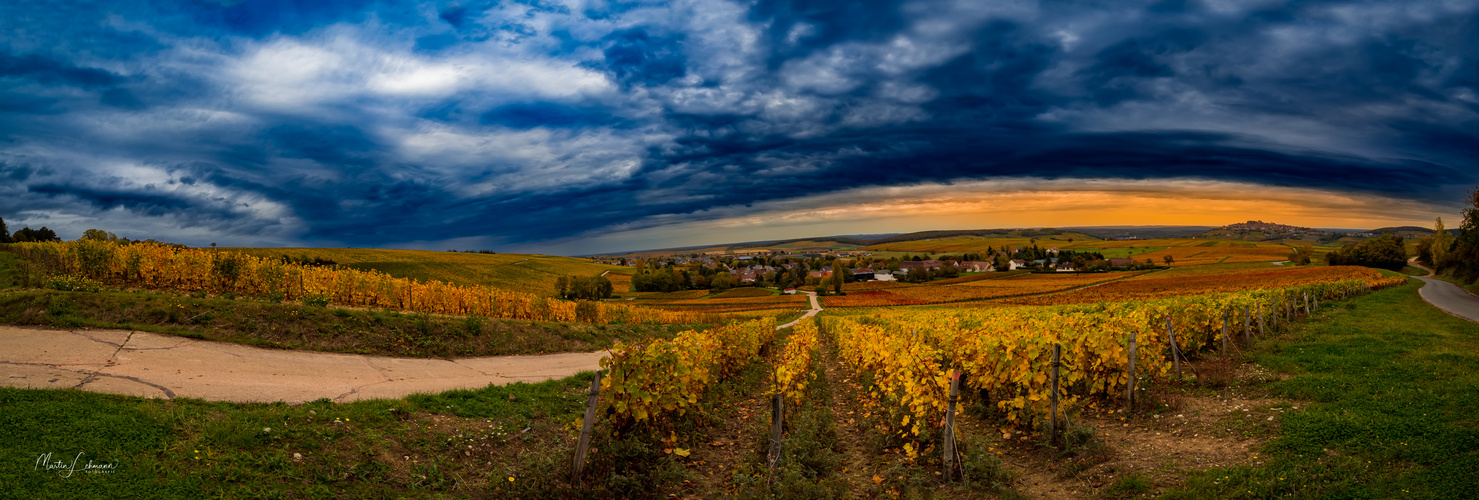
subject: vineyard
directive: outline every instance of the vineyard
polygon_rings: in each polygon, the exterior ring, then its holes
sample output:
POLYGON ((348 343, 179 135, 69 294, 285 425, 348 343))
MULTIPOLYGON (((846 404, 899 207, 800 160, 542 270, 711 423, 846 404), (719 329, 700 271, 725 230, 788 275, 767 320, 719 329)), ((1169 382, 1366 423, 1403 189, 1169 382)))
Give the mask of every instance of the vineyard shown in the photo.
POLYGON ((1132 273, 1098 273, 1094 274, 1033 274, 995 279, 972 280, 955 284, 891 287, 882 289, 852 292, 844 296, 823 297, 823 304, 829 307, 859 307, 921 305, 991 299, 1056 292, 1122 279, 1138 274, 1132 273))
POLYGON ((641 345, 616 344, 608 357, 602 359, 600 367, 608 372, 602 381, 602 394, 608 394, 606 416, 618 430, 640 423, 682 415, 698 403, 705 389, 716 381, 733 373, 756 357, 762 348, 770 344, 775 334, 775 320, 767 318, 701 331, 683 331, 671 340, 657 340, 641 345))
POLYGON ((1173 259, 1170 265, 1174 267, 1189 266, 1223 263, 1262 262, 1282 261, 1288 258, 1292 248, 1282 245, 1260 246, 1213 246, 1173 247, 1135 256, 1135 259, 1142 262, 1147 259, 1157 264, 1163 264, 1165 256, 1173 259))
POLYGON ((804 308, 809 300, 803 295, 768 295, 730 298, 685 299, 647 299, 643 298, 636 301, 644 307, 675 311, 697 311, 717 313, 722 312, 751 311, 773 309, 787 309, 804 308))
POLYGON ((1213 270, 1177 270, 1149 274, 1070 292, 1009 299, 1002 302, 1019 305, 1054 305, 1137 300, 1234 292, 1271 288, 1298 286, 1357 279, 1373 281, 1381 279, 1381 274, 1369 268, 1349 266, 1304 268, 1271 268, 1267 267, 1213 270))
POLYGON ((415 250, 323 248, 220 248, 224 252, 244 254, 271 260, 286 258, 301 262, 328 261, 347 268, 385 273, 393 277, 427 281, 438 281, 460 285, 476 285, 553 296, 556 280, 563 276, 596 276, 608 271, 608 280, 616 273, 625 272, 630 268, 592 263, 584 259, 530 254, 492 254, 415 250))
POLYGON ((58 243, 11 243, 8 248, 54 275, 79 276, 118 286, 182 292, 231 293, 262 298, 455 315, 467 315, 516 320, 598 323, 713 323, 723 319, 709 311, 673 311, 608 302, 573 302, 504 289, 397 278, 379 271, 305 265, 232 252, 185 248, 143 243, 127 245, 93 241, 78 241, 58 243))
POLYGON ((1305 299, 1328 300, 1406 282, 1401 277, 1351 280, 1199 296, 1089 305, 981 310, 884 311, 868 316, 830 317, 822 321, 822 331, 837 344, 840 359, 857 371, 871 376, 875 388, 869 395, 872 406, 891 413, 890 426, 899 434, 916 436, 942 423, 951 371, 960 371, 971 394, 985 395, 1008 420, 1027 427, 1049 414, 1048 366, 1053 344, 1063 346, 1061 403, 1070 409, 1086 398, 1114 399, 1122 397, 1130 380, 1127 370, 1130 338, 1137 338, 1137 377, 1166 378, 1172 365, 1168 328, 1182 353, 1195 353, 1219 344, 1227 333, 1242 333, 1245 317, 1255 325, 1271 323, 1305 299))

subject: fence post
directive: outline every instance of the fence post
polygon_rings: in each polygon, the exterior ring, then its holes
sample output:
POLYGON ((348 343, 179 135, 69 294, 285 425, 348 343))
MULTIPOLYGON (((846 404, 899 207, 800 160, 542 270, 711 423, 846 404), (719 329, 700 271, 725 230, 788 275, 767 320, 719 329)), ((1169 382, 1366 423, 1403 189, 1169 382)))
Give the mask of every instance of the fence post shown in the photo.
POLYGON ((582 429, 579 439, 574 459, 572 483, 578 484, 579 482, 589 444, 596 409, 599 397, 600 385, 602 379, 600 370, 597 370, 588 395, 587 405, 582 425, 582 429))
POLYGON ((1260 338, 1264 338, 1267 335, 1266 331, 1265 324, 1264 312, 1262 308, 1262 300, 1260 299, 1258 303, 1258 312, 1259 314, 1258 321, 1260 329, 1260 338))
POLYGON ((1272 300, 1270 315, 1271 315, 1272 326, 1274 330, 1278 330, 1280 323, 1279 313, 1280 297, 1279 295, 1275 295, 1272 300))
POLYGON ((1222 327, 1221 346, 1221 355, 1226 357, 1227 351, 1228 319, 1229 311, 1225 309, 1224 312, 1224 319, 1222 327))
POLYGON ((955 414, 959 391, 960 371, 953 371, 951 379, 948 406, 942 439, 943 459, 945 479, 949 480, 955 473, 956 468, 955 459, 956 454, 955 431, 955 414))
POLYGON ((1177 374, 1178 379, 1182 377, 1182 372, 1180 364, 1179 347, 1178 349, 1171 322, 1171 316, 1167 315, 1166 324, 1173 359, 1173 363, 1177 374))
POLYGON ((1052 415, 1050 421, 1050 443, 1058 443, 1057 439, 1059 427, 1058 410, 1059 370, 1060 366, 1060 344, 1056 343, 1053 345, 1051 381, 1051 391, 1050 395, 1052 415))
POLYGON ((1251 348, 1251 307, 1245 306, 1245 316, 1244 320, 1245 338, 1245 343, 1246 347, 1251 348))
POLYGON ((779 393, 772 396, 772 422, 768 460, 769 468, 773 470, 777 467, 780 457, 784 415, 783 406, 783 398, 779 393))
POLYGON ((1137 355, 1136 334, 1131 331, 1128 346, 1128 369, 1127 392, 1127 414, 1133 413, 1136 379, 1136 367, 1135 367, 1137 355))

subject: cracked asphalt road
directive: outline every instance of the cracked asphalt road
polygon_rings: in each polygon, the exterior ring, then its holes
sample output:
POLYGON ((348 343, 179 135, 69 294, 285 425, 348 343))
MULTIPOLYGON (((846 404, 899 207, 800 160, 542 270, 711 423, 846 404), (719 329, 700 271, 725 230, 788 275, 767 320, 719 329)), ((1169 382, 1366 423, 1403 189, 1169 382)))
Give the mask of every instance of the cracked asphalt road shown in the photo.
POLYGON ((159 398, 194 398, 216 401, 253 402, 303 402, 326 398, 338 403, 366 399, 399 398, 416 393, 430 393, 567 377, 582 371, 595 371, 605 352, 448 359, 399 358, 271 349, 122 330, 88 330, 66 331, 0 326, 0 385, 27 388, 73 388, 97 392, 159 398))

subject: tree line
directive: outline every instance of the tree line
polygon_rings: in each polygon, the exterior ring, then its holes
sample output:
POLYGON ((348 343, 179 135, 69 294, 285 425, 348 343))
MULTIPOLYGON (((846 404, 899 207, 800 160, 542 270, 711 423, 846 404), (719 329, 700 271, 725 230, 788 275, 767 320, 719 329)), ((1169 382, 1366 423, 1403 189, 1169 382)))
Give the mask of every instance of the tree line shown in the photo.
POLYGON ((1479 281, 1479 186, 1467 193, 1466 206, 1462 213, 1463 220, 1455 236, 1444 227, 1441 217, 1436 220, 1434 235, 1419 241, 1416 246, 1417 255, 1419 262, 1431 267, 1439 274, 1455 277, 1469 284, 1479 281))

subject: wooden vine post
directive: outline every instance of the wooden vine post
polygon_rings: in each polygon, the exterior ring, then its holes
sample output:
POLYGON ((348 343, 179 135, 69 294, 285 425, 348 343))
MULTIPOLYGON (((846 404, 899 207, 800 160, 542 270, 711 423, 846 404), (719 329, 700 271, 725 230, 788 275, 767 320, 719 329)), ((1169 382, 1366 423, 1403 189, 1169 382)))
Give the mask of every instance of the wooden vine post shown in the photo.
POLYGON ((578 484, 585 461, 586 454, 588 449, 597 405, 599 398, 600 385, 602 379, 600 370, 598 370, 593 380, 588 396, 587 406, 582 424, 582 428, 574 458, 572 482, 578 484))
POLYGON ((1272 323, 1272 329, 1277 330, 1280 324, 1278 312, 1280 303, 1279 296, 1275 295, 1272 300, 1270 315, 1272 323))
POLYGON ((1127 390, 1126 399, 1127 403, 1126 412, 1128 414, 1133 412, 1135 395, 1135 387, 1137 379, 1136 374, 1136 361, 1137 355, 1136 334, 1131 331, 1128 343, 1128 369, 1127 390))
POLYGON ((1182 378, 1182 374, 1179 351, 1171 321, 1171 316, 1167 315, 1166 324, 1172 357, 1174 366, 1178 379, 1182 378))
POLYGON ((1244 327, 1245 333, 1245 344, 1247 348, 1251 348, 1251 327, 1250 323, 1251 317, 1251 308, 1246 306, 1245 307, 1244 327))
POLYGON ((1051 370, 1051 390, 1050 397, 1052 414, 1050 420, 1049 433, 1050 431, 1050 442, 1054 443, 1058 443, 1059 420, 1058 416, 1059 402, 1059 383, 1060 355, 1061 345, 1056 342, 1053 346, 1051 370))
POLYGON ((1227 340, 1228 332, 1228 323, 1230 311, 1224 309, 1224 315, 1222 327, 1221 346, 1221 355, 1226 356, 1227 352, 1228 338, 1227 340))
POLYGON ((783 408, 783 397, 778 393, 772 396, 772 423, 770 435, 770 443, 768 455, 768 467, 773 470, 778 466, 781 452, 781 442, 782 438, 784 413, 783 408))
POLYGON ((1258 320, 1260 331, 1260 338, 1264 338, 1267 334, 1265 324, 1264 312, 1262 306, 1262 300, 1259 300, 1258 305, 1258 320))
MULTIPOLYGON (((955 459, 957 455, 955 437, 955 416, 959 393, 960 371, 953 371, 951 378, 948 405, 942 439, 943 460, 945 477, 948 481, 955 474, 957 465, 955 459)), ((964 479, 964 473, 961 478, 964 479)))

